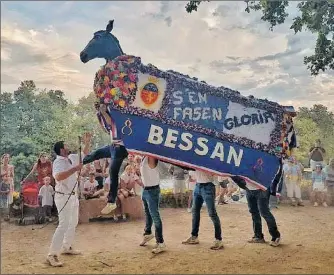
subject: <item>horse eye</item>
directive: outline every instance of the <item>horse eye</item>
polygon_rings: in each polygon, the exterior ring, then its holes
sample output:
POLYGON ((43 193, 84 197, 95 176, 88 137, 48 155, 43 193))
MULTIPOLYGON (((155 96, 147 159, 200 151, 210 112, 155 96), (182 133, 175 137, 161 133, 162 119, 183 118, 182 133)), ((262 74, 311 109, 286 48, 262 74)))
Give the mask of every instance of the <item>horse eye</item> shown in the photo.
POLYGON ((101 37, 100 36, 96 36, 95 39, 95 40, 99 40, 101 37))

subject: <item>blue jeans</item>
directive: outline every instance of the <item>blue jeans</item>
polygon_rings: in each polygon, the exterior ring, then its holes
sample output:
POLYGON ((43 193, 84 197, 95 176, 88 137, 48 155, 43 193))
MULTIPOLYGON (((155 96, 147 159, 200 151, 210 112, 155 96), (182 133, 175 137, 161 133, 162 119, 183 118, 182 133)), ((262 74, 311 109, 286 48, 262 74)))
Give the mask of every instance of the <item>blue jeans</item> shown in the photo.
POLYGON ((246 194, 249 210, 252 216, 253 224, 254 237, 262 239, 264 238, 262 231, 262 225, 261 216, 264 218, 267 224, 272 240, 274 240, 280 236, 280 232, 278 230, 277 226, 276 221, 269 208, 269 201, 270 193, 269 191, 255 190, 246 190, 246 194))
POLYGON ((269 201, 269 207, 270 209, 274 208, 278 208, 278 198, 276 196, 272 196, 271 194, 269 201))
POLYGON ((155 230, 155 234, 156 242, 158 243, 162 243, 164 242, 163 237, 162 223, 159 211, 160 195, 160 187, 152 189, 146 190, 144 189, 142 194, 142 198, 144 209, 146 220, 144 235, 148 235, 152 234, 152 226, 154 222, 155 230))
POLYGON ((91 163, 95 160, 98 160, 104 158, 111 158, 109 169, 110 178, 111 182, 110 189, 108 196, 108 202, 115 203, 117 197, 117 193, 119 181, 119 172, 124 159, 129 155, 125 147, 121 145, 109 145, 98 149, 85 156, 83 160, 83 164, 91 163))
POLYGON ((196 184, 193 194, 192 220, 192 230, 191 235, 197 237, 198 237, 200 222, 200 212, 204 201, 206 203, 209 215, 213 223, 215 231, 215 239, 222 240, 222 236, 221 225, 219 217, 216 210, 215 203, 215 195, 216 191, 215 187, 213 183, 204 183, 200 184, 196 184))

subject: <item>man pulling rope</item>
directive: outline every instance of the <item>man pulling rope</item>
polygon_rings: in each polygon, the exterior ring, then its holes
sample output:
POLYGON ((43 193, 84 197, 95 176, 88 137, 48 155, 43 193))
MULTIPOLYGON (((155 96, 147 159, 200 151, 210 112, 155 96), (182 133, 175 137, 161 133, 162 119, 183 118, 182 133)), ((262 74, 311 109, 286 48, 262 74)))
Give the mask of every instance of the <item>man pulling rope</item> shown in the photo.
MULTIPOLYGON (((82 254, 73 248, 73 242, 74 240, 76 227, 78 223, 79 210, 78 189, 77 179, 82 167, 82 161, 81 154, 71 154, 69 157, 69 150, 67 144, 62 141, 57 141, 54 146, 54 150, 57 156, 53 164, 53 176, 56 182, 55 189, 55 202, 58 212, 58 216, 59 224, 53 236, 51 244, 47 258, 47 262, 52 266, 56 267, 64 265, 59 261, 58 257, 63 247, 63 254, 75 255, 82 254)), ((87 135, 85 135, 84 141, 85 145, 83 154, 87 154, 89 147, 87 135)))

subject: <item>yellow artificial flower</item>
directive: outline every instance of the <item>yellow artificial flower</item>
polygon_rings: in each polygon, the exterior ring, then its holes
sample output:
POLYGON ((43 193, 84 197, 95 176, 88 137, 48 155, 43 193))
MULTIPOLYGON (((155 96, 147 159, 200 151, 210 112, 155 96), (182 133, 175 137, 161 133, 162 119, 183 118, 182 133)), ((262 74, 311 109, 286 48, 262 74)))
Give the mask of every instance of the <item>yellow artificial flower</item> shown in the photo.
POLYGON ((121 99, 119 102, 119 106, 123 108, 125 105, 125 101, 121 99))
POLYGON ((120 75, 121 78, 123 78, 128 74, 126 74, 123 72, 121 72, 120 75))
POLYGON ((135 87, 135 83, 131 82, 128 86, 129 89, 134 89, 135 87))
POLYGON ((110 91, 110 94, 114 96, 117 94, 117 89, 116 88, 112 88, 110 91))

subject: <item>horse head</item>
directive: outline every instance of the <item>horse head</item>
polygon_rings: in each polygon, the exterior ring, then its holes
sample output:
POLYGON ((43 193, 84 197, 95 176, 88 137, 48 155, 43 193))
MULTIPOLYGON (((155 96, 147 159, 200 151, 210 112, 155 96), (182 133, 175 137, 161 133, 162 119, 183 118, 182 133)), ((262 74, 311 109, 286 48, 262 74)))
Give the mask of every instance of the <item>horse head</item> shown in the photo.
POLYGON ((107 62, 119 56, 124 55, 118 40, 111 32, 113 27, 114 20, 110 20, 106 27, 106 30, 102 30, 95 32, 93 37, 84 49, 80 54, 80 58, 83 63, 86 63, 91 60, 97 58, 105 58, 107 62))

